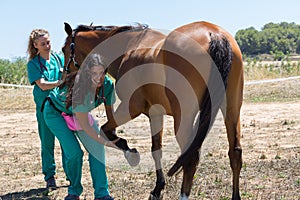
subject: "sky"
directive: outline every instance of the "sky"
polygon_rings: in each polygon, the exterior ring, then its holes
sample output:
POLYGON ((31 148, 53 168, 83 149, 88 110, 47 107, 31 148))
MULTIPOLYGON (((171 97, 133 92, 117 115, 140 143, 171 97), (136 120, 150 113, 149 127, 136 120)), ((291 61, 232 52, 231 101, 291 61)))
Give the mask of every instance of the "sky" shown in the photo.
POLYGON ((88 25, 93 22, 93 25, 114 25, 118 26, 127 25, 132 25, 137 22, 139 23, 148 24, 150 28, 170 31, 182 25, 197 21, 207 21, 218 25, 224 28, 234 36, 237 31, 251 27, 260 30, 266 23, 294 22, 300 25, 300 0, 294 0, 277 1, 271 0, 253 0, 249 1, 237 0, 216 0, 212 1, 190 0, 181 1, 177 0, 150 0, 146 1, 140 0, 83 0, 79 1, 73 0, 54 0, 50 1, 18 0, 1 0, 0 5, 0 20, 1 24, 0 39, 0 59, 12 59, 20 57, 27 57, 26 53, 29 35, 32 30, 38 28, 46 29, 49 31, 52 45, 52 50, 59 52, 64 43, 66 36, 64 29, 64 22, 68 22, 72 28, 76 28, 80 24, 88 25))

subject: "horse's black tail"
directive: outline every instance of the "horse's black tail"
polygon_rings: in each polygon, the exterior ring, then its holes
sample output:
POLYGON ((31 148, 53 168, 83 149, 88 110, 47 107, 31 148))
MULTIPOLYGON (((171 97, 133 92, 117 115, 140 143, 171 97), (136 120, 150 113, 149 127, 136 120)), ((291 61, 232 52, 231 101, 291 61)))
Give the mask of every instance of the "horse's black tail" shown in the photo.
POLYGON ((225 91, 227 84, 228 75, 230 70, 232 59, 232 50, 229 41, 224 37, 219 39, 217 36, 211 35, 211 39, 210 44, 208 51, 214 63, 211 70, 210 75, 208 82, 208 86, 205 93, 200 105, 200 116, 198 129, 194 139, 191 144, 183 154, 178 158, 176 162, 171 168, 168 172, 168 176, 171 176, 179 170, 190 158, 196 152, 201 148, 203 142, 211 127, 219 109, 225 96, 225 91), (220 80, 220 75, 223 81, 215 81, 220 80))

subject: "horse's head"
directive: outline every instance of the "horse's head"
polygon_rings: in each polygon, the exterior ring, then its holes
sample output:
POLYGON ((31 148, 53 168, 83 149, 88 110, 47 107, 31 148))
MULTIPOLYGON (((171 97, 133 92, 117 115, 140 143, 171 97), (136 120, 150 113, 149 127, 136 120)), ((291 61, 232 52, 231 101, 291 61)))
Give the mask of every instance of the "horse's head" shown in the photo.
MULTIPOLYGON (((62 50, 64 54, 65 62, 65 69, 70 72, 78 70, 80 66, 83 62, 86 57, 95 47, 106 39, 113 34, 112 30, 116 28, 115 26, 105 26, 79 25, 74 31, 69 24, 65 22, 65 32, 68 34, 63 47, 62 50)), ((96 52, 99 53, 101 52, 96 52)))
POLYGON ((79 69, 80 65, 82 63, 84 56, 83 58, 83 53, 81 49, 80 48, 79 41, 78 42, 77 40, 75 44, 75 39, 77 33, 77 29, 73 30, 69 24, 67 23, 65 23, 65 32, 67 33, 67 37, 65 41, 65 43, 62 49, 62 50, 64 54, 64 62, 65 69, 67 72, 72 71, 76 71, 79 69), (77 42, 78 45, 76 45, 77 42))
POLYGON ((65 62, 65 70, 72 72, 73 71, 77 71, 83 62, 87 55, 91 52, 99 53, 108 60, 108 64, 114 63, 113 65, 119 66, 120 61, 120 56, 122 56, 126 50, 128 46, 128 41, 133 38, 136 38, 136 36, 140 31, 149 28, 146 25, 138 24, 135 26, 101 26, 83 25, 79 25, 76 29, 72 29, 68 23, 65 23, 65 32, 67 33, 67 37, 64 45, 62 49, 64 54, 65 62))

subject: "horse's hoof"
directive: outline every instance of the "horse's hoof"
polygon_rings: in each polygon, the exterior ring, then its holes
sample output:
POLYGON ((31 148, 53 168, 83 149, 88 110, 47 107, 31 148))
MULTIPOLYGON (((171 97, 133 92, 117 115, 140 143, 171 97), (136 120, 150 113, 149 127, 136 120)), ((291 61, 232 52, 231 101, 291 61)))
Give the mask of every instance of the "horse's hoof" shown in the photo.
POLYGON ((140 155, 138 151, 134 148, 134 149, 127 150, 124 154, 125 154, 125 157, 130 166, 132 166, 133 167, 138 165, 140 161, 140 155))
POLYGON ((189 197, 185 194, 181 194, 179 200, 189 200, 189 197))
POLYGON ((163 199, 162 195, 161 197, 156 197, 153 195, 151 193, 148 200, 162 200, 163 199))

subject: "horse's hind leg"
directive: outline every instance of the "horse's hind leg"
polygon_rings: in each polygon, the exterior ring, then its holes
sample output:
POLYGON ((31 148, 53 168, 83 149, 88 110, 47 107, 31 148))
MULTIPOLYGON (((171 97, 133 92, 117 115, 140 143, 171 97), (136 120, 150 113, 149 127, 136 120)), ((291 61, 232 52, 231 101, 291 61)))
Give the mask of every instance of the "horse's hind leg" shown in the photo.
POLYGON ((235 200, 240 200, 239 185, 239 178, 242 165, 242 149, 240 143, 240 122, 239 118, 236 120, 231 119, 228 115, 228 112, 227 115, 225 122, 227 130, 227 134, 229 143, 229 150, 228 154, 230 159, 230 165, 232 169, 233 175, 233 188, 232 199, 235 200))
POLYGON ((183 180, 181 190, 181 195, 180 199, 185 200, 183 199, 188 199, 188 197, 190 194, 193 183, 194 174, 195 174, 197 166, 199 162, 199 152, 197 151, 198 152, 194 152, 192 156, 191 154, 191 159, 186 163, 183 166, 183 180))
POLYGON ((230 82, 227 88, 227 108, 222 107, 223 114, 227 113, 226 114, 225 119, 225 123, 227 131, 227 135, 229 143, 229 150, 228 154, 230 159, 230 164, 233 174, 233 185, 232 200, 240 200, 239 183, 239 179, 240 173, 242 166, 242 150, 240 142, 240 110, 242 102, 242 85, 240 82, 239 84, 235 83, 235 86, 241 86, 239 87, 231 87, 230 82))
MULTIPOLYGON (((194 138, 197 125, 193 128, 193 124, 197 111, 196 113, 196 109, 194 112, 185 113, 184 116, 184 121, 181 121, 181 117, 177 115, 174 115, 174 123, 177 141, 183 153, 186 150, 188 146, 194 138)), ((179 198, 181 200, 188 200, 190 195, 193 183, 194 174, 195 174, 199 160, 199 152, 197 151, 191 154, 190 153, 190 158, 188 162, 184 163, 183 168, 183 179, 181 189, 181 194, 179 198)))
POLYGON ((149 200, 157 200, 162 199, 162 195, 161 193, 162 191, 165 187, 165 181, 164 174, 163 174, 161 161, 162 157, 162 144, 163 124, 163 118, 164 110, 160 110, 163 108, 159 106, 156 106, 156 109, 150 109, 149 114, 149 116, 151 132, 152 145, 151 149, 153 160, 154 158, 156 173, 157 179, 155 188, 152 190, 150 195, 149 200), (158 112, 158 114, 155 113, 158 112))
POLYGON ((161 193, 163 189, 164 191, 165 185, 165 180, 161 165, 162 153, 161 139, 162 131, 160 131, 160 132, 153 136, 152 137, 152 146, 151 150, 153 159, 154 159, 156 171, 156 178, 157 178, 155 187, 151 192, 150 198, 151 200, 155 200, 162 199, 162 195, 161 193))

